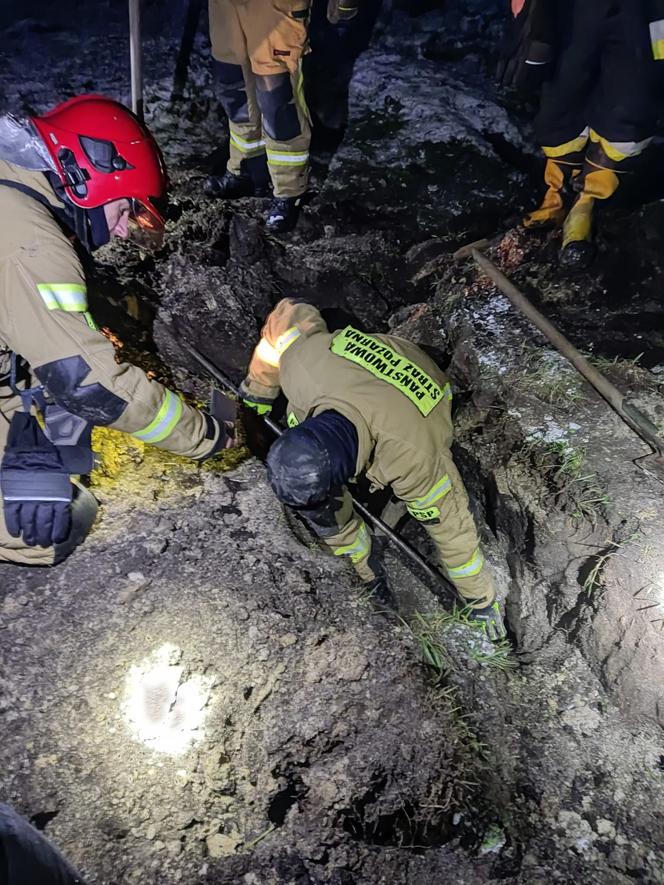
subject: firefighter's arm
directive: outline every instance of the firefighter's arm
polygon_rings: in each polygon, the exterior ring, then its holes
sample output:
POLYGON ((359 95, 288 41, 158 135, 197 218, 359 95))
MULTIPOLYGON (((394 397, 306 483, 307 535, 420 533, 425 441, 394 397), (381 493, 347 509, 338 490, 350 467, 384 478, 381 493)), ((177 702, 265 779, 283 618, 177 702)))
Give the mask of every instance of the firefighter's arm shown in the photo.
POLYGON ((349 21, 357 15, 361 0, 328 0, 327 16, 328 20, 331 24, 341 24, 349 21))
POLYGON ((262 414, 268 414, 280 390, 280 379, 279 366, 281 357, 292 344, 303 336, 307 337, 315 332, 328 330, 318 309, 311 305, 290 299, 282 299, 268 316, 261 332, 261 339, 254 350, 249 366, 248 374, 239 388, 244 404, 262 414))
POLYGON ((224 442, 219 424, 212 418, 184 403, 179 396, 155 381, 151 381, 141 369, 127 363, 116 363, 114 347, 96 327, 87 309, 86 286, 81 267, 69 243, 53 234, 49 244, 31 256, 29 264, 18 254, 8 260, 4 303, 1 307, 8 345, 28 361, 35 376, 59 405, 95 425, 105 425, 128 433, 142 441, 181 455, 201 459, 213 454, 224 442))

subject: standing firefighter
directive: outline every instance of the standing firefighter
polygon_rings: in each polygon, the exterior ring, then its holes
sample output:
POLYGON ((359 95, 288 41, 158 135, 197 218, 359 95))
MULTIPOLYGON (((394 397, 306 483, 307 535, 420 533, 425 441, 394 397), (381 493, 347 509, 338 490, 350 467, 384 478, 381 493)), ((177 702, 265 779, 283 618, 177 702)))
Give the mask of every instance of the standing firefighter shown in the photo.
POLYGON ((536 133, 546 158, 545 179, 548 188, 541 206, 524 218, 524 226, 531 229, 563 224, 561 262, 572 267, 586 267, 593 255, 592 234, 594 201, 607 199, 615 193, 623 176, 652 140, 660 102, 658 93, 659 63, 664 64, 664 2, 660 0, 567 0, 510 0, 516 28, 522 35, 520 64, 508 64, 506 82, 519 86, 520 75, 549 71, 552 77, 543 86, 540 110, 535 123, 536 133), (567 214, 564 191, 570 184, 578 194, 567 214))
POLYGON ((156 236, 164 224, 152 201, 165 191, 166 178, 158 148, 149 133, 123 105, 99 96, 83 96, 71 99, 43 116, 20 122, 11 117, 0 118, 0 486, 4 506, 0 516, 0 560, 47 566, 64 558, 88 534, 98 506, 90 493, 70 480, 70 475, 88 473, 93 463, 89 444, 92 425, 110 426, 163 449, 200 460, 210 456, 228 443, 226 427, 214 418, 184 404, 178 396, 127 363, 117 364, 113 345, 98 331, 88 310, 85 277, 72 243, 74 233, 89 249, 101 246, 114 236, 127 238, 132 222, 156 236))
POLYGON ((359 576, 378 600, 389 605, 391 598, 385 575, 372 549, 372 540, 366 524, 354 511, 346 483, 364 471, 375 489, 389 486, 406 504, 411 515, 425 525, 437 547, 448 574, 474 618, 484 626, 492 640, 505 635, 491 574, 483 558, 464 486, 449 452, 453 434, 450 385, 438 367, 421 349, 404 339, 382 334, 367 335, 351 327, 331 334, 315 306, 282 299, 267 319, 240 391, 246 404, 264 415, 282 388, 288 398, 288 430, 273 444, 268 455, 268 474, 273 489, 281 502, 298 509, 336 554, 349 556, 359 576))
MULTIPOLYGON (((291 230, 297 221, 301 198, 307 189, 309 170, 310 121, 304 97, 301 56, 307 51, 307 28, 311 0, 209 0, 210 37, 222 104, 228 116, 230 133, 229 158, 225 175, 208 178, 207 189, 210 194, 228 199, 265 195, 267 189, 266 158, 274 196, 267 215, 267 227, 276 233, 291 230)), ((328 17, 334 24, 348 21, 356 16, 359 0, 330 0, 328 17)))

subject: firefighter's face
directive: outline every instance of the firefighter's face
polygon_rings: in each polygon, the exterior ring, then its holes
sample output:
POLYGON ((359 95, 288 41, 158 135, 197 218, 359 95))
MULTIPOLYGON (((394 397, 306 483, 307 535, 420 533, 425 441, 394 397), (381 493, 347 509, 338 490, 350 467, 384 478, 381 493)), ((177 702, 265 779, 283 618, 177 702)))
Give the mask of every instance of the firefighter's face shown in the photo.
POLYGON ((129 200, 124 198, 112 201, 104 205, 104 211, 110 235, 113 237, 127 238, 129 230, 129 220, 131 205, 129 200))

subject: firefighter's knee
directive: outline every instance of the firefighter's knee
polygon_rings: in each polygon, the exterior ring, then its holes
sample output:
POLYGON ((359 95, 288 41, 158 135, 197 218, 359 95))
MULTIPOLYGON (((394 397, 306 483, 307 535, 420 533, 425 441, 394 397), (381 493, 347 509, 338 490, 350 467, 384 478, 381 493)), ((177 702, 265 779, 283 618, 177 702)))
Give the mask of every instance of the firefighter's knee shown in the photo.
POLYGON ((230 121, 236 123, 250 122, 247 93, 242 66, 215 60, 214 71, 219 90, 219 99, 230 121))
POLYGON ((301 134, 301 127, 294 98, 290 76, 287 72, 277 74, 256 76, 257 100, 262 115, 264 130, 267 136, 276 141, 289 141, 301 134))

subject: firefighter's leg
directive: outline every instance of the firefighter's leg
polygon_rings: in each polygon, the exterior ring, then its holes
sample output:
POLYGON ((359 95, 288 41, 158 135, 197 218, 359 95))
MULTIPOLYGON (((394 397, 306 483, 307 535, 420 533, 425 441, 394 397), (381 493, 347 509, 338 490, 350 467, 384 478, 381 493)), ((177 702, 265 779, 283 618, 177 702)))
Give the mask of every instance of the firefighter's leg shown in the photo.
POLYGON ((240 14, 247 36, 251 66, 257 80, 257 99, 263 121, 263 136, 266 143, 268 165, 273 187, 274 199, 267 216, 267 227, 276 233, 291 230, 297 221, 301 197, 307 189, 309 172, 310 122, 303 91, 301 60, 308 47, 307 28, 309 10, 307 0, 276 0, 266 3, 261 0, 247 0, 240 14))
POLYGON ((563 247, 561 259, 564 264, 576 268, 587 267, 592 257, 593 212, 596 200, 606 200, 614 194, 624 177, 634 166, 633 160, 641 154, 651 141, 659 108, 656 62, 648 44, 648 29, 643 26, 636 33, 641 34, 643 42, 640 46, 635 34, 625 27, 631 13, 626 7, 622 16, 617 12, 606 22, 598 81, 589 111, 590 141, 582 174, 578 181, 580 193, 568 216, 563 231, 563 247))
POLYGON ((420 498, 407 501, 408 512, 424 525, 435 543, 443 565, 450 579, 456 588, 464 604, 479 609, 492 605, 495 599, 495 589, 492 576, 484 560, 475 523, 469 509, 468 497, 464 485, 451 457, 441 457, 431 477, 431 486, 420 498))
POLYGON ((71 529, 65 541, 53 547, 43 548, 26 546, 21 537, 15 538, 10 535, 5 524, 4 515, 0 506, 0 562, 11 562, 17 564, 35 566, 49 566, 62 562, 85 538, 91 529, 97 514, 98 506, 96 499, 87 489, 75 482, 71 510, 71 529))
POLYGON ((629 172, 629 160, 639 155, 652 139, 646 139, 641 142, 612 143, 591 129, 591 143, 587 151, 583 170, 579 178, 580 192, 564 223, 561 262, 568 267, 579 269, 587 267, 592 259, 594 251, 593 240, 593 212, 596 200, 606 200, 612 196, 618 188, 621 177, 629 172))
POLYGON ((207 190, 214 195, 230 198, 263 194, 268 181, 266 167, 265 146, 262 134, 261 118, 255 95, 255 81, 249 61, 249 50, 237 6, 229 0, 209 0, 210 35, 219 97, 229 120, 229 157, 226 176, 209 178, 207 190))
POLYGON ((528 229, 541 229, 558 226, 563 223, 566 214, 565 199, 569 191, 570 184, 580 172, 582 168, 585 148, 588 140, 588 130, 586 129, 575 138, 565 144, 554 146, 544 146, 543 151, 546 157, 544 179, 547 189, 541 205, 523 219, 523 225, 528 229))
POLYGON ((337 556, 348 556, 363 583, 369 583, 378 576, 380 571, 372 557, 372 538, 366 523, 354 510, 351 495, 345 488, 341 495, 330 499, 318 507, 299 510, 301 514, 337 556))
POLYGON ((262 74, 256 76, 257 99, 262 115, 263 131, 267 152, 267 159, 275 198, 298 198, 307 190, 309 170, 310 125, 309 116, 304 97, 301 64, 297 68, 293 73, 284 67, 280 73, 262 74))

